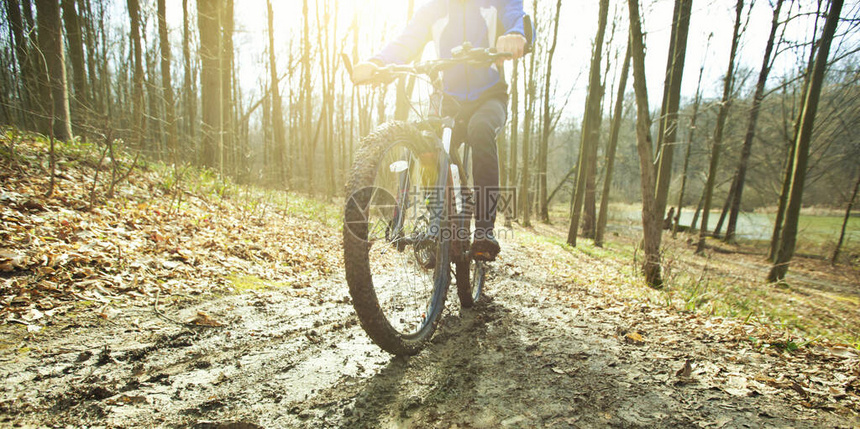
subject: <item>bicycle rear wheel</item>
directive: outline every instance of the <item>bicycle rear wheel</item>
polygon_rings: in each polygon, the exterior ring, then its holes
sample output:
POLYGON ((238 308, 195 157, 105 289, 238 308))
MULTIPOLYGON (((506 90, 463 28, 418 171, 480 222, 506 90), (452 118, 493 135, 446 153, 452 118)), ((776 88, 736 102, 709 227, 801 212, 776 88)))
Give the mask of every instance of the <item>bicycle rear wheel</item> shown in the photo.
POLYGON ((445 191, 436 189, 436 179, 439 169, 438 152, 434 142, 426 140, 415 126, 402 123, 391 123, 383 125, 365 139, 353 165, 353 170, 347 186, 343 233, 346 276, 354 306, 362 326, 374 342, 388 352, 399 355, 417 353, 433 334, 442 311, 450 280, 449 240, 442 234, 448 222, 445 213, 445 191))
POLYGON ((471 166, 472 162, 471 151, 467 144, 460 148, 463 172, 459 173, 461 177, 465 211, 458 216, 457 225, 461 232, 457 234, 458 245, 462 250, 455 261, 455 275, 459 300, 462 307, 471 308, 478 302, 482 295, 484 285, 486 266, 485 262, 473 260, 469 255, 469 249, 473 232, 472 227, 472 220, 476 206, 474 198, 476 198, 472 176, 471 166))

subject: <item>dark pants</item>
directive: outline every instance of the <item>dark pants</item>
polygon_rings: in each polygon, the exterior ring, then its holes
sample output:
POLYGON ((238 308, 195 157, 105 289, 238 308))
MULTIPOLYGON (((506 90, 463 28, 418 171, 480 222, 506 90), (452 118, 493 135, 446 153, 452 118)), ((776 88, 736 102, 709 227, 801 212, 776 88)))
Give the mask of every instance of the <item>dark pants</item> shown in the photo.
POLYGON ((476 216, 476 228, 475 237, 479 238, 486 234, 492 234, 496 216, 496 207, 499 195, 499 163, 496 142, 496 137, 506 122, 507 116, 507 106, 506 99, 502 97, 494 97, 484 100, 480 100, 470 105, 462 105, 453 112, 446 106, 446 114, 457 112, 457 128, 455 132, 454 143, 465 141, 472 149, 472 175, 475 188, 476 216))

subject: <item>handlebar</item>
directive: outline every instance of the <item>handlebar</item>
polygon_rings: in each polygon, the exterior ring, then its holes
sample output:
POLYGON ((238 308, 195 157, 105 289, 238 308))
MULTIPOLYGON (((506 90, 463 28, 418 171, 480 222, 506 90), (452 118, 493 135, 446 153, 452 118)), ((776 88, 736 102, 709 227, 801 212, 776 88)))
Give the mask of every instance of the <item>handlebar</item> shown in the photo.
MULTIPOLYGON (((473 48, 469 42, 457 47, 452 50, 452 58, 430 60, 413 64, 401 65, 393 64, 379 67, 370 79, 359 84, 380 83, 389 83, 399 75, 423 75, 432 76, 456 65, 469 65, 478 66, 489 65, 500 60, 511 58, 511 54, 498 52, 492 48, 473 48)), ((353 64, 347 54, 342 53, 341 58, 351 79, 353 75, 353 64)))

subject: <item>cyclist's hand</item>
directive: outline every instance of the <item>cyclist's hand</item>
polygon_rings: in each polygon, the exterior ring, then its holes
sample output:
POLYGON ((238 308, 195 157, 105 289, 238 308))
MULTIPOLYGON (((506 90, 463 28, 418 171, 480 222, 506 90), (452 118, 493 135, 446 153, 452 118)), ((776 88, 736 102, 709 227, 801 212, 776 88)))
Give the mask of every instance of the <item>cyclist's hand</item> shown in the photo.
POLYGON ((365 61, 358 63, 353 66, 352 79, 355 84, 362 84, 366 83, 371 80, 374 76, 379 67, 376 63, 368 61, 365 61))
POLYGON ((511 34, 506 34, 499 37, 496 42, 496 50, 501 53, 507 53, 512 55, 512 59, 517 59, 523 56, 525 47, 527 41, 523 35, 516 33, 509 33, 511 34))

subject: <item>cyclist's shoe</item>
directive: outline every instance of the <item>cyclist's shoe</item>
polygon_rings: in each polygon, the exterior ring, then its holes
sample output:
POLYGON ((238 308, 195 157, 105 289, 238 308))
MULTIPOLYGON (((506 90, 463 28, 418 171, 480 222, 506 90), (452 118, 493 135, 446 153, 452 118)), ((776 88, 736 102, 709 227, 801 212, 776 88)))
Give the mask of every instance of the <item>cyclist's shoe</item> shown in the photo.
POLYGON ((478 238, 471 244, 471 252, 473 260, 488 261, 494 261, 500 250, 500 245, 493 235, 489 234, 484 237, 478 238))

